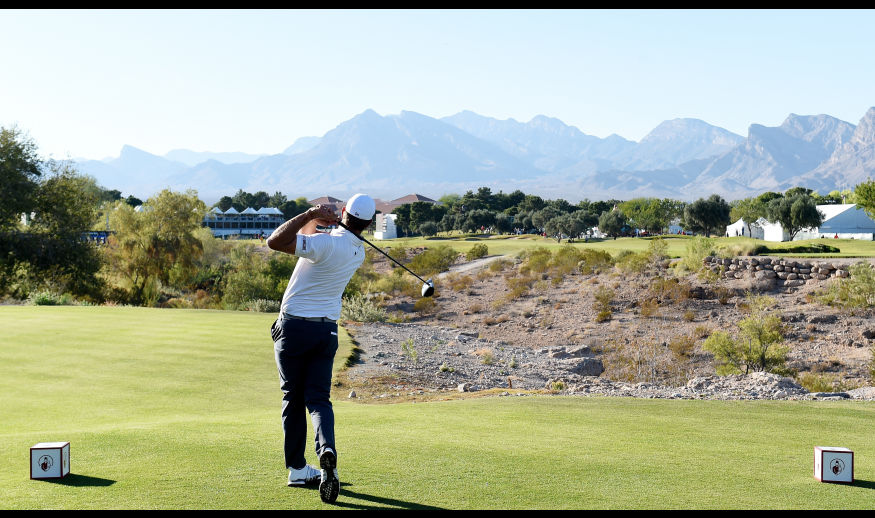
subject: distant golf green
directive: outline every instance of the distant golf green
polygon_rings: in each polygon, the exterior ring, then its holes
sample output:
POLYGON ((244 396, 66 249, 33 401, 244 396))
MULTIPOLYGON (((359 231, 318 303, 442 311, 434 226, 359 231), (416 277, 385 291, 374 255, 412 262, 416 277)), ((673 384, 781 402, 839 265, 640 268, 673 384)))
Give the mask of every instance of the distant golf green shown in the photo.
MULTIPOLYGON (((401 238, 371 242, 384 249, 392 247, 430 247, 446 245, 462 253, 468 252, 475 244, 482 243, 487 245, 490 255, 514 255, 524 250, 540 247, 555 248, 568 245, 567 239, 557 243, 556 239, 533 235, 511 236, 488 236, 472 234, 425 238, 421 237, 401 238)), ((875 257, 875 242, 849 239, 817 239, 778 243, 743 237, 714 237, 715 244, 728 246, 737 245, 764 245, 775 250, 767 255, 791 255, 797 257, 875 257), (838 248, 840 252, 818 253, 785 253, 780 250, 806 245, 827 245, 838 248)), ((636 252, 647 250, 653 238, 643 238, 626 237, 614 239, 598 239, 587 242, 576 240, 570 245, 576 248, 590 248, 607 251, 615 256, 625 250, 636 252)), ((684 256, 687 252, 689 236, 667 235, 662 237, 667 245, 666 255, 674 258, 684 256)))
MULTIPOLYGON (((566 397, 535 395, 402 404, 360 404, 335 394, 341 490, 337 508, 464 509, 577 509, 678 508, 701 509, 871 509, 875 500, 875 404, 863 402, 735 402, 566 397), (823 484, 811 476, 814 446, 842 446, 855 450, 855 485, 823 484)), ((316 489, 286 488, 281 441, 279 384, 268 329, 274 315, 244 312, 103 307, 2 306, 0 318, 0 509, 317 509, 334 507, 321 502, 316 489), (71 442, 71 476, 56 482, 29 480, 29 447, 37 442, 71 442)))

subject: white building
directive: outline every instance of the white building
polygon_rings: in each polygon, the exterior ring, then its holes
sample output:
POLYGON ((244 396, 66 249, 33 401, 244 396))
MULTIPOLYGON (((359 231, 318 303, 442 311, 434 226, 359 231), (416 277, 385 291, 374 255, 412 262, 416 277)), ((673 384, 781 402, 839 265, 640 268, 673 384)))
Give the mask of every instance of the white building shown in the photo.
POLYGON ((267 237, 286 220, 279 209, 270 207, 263 207, 257 210, 248 207, 240 213, 232 207, 223 213, 219 208, 215 207, 204 216, 203 226, 209 227, 214 236, 223 238, 229 236, 254 237, 262 235, 267 237))
MULTIPOLYGON (((864 210, 855 204, 834 204, 830 205, 817 205, 817 209, 824 215, 822 224, 816 228, 805 228, 796 233, 792 240, 802 240, 826 238, 874 240, 875 236, 875 220, 869 217, 864 210)), ((784 230, 780 223, 773 223, 761 218, 750 225, 750 231, 747 230, 747 224, 741 219, 727 227, 727 236, 742 235, 742 227, 746 235, 752 233, 751 237, 773 242, 781 242, 790 240, 790 234, 784 230)))
POLYGON ((733 237, 740 236, 751 237, 757 239, 764 239, 764 225, 771 225, 764 218, 760 218, 756 221, 751 223, 750 225, 742 219, 739 220, 727 226, 726 233, 727 237, 733 237))
POLYGON ((395 222, 397 218, 397 214, 388 214, 378 213, 376 216, 374 238, 378 240, 391 239, 397 238, 397 231, 395 222))

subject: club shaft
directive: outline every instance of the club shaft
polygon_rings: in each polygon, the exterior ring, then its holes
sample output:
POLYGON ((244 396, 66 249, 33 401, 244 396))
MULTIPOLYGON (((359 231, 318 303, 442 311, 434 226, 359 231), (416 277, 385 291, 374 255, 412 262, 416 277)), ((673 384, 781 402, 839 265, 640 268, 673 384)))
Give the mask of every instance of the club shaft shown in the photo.
POLYGON ((427 282, 404 265, 397 260, 392 257, 381 249, 370 242, 363 237, 359 235, 352 231, 349 227, 342 223, 343 222, 338 221, 337 224, 343 228, 351 232, 362 241, 366 243, 400 266, 405 270, 425 284, 427 284, 427 282))

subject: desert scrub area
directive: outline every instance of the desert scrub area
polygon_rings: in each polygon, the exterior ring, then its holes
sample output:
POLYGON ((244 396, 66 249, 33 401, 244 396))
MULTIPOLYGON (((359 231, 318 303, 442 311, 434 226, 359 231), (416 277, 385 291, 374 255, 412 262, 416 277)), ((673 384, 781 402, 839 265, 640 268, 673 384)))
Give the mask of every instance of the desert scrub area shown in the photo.
MULTIPOLYGON (((636 251, 628 248, 612 253, 602 249, 574 245, 523 247, 475 270, 454 271, 467 262, 461 251, 447 271, 437 276, 435 298, 426 312, 416 307, 418 282, 374 259, 374 271, 384 269, 397 279, 392 291, 367 295, 391 317, 391 322, 460 330, 487 342, 536 351, 587 348, 591 357, 599 360, 604 368, 599 378, 612 381, 678 387, 704 376, 743 375, 762 371, 784 376, 812 392, 839 392, 872 385, 874 335, 872 300, 866 295, 873 285, 871 259, 830 258, 831 264, 855 273, 846 278, 808 279, 801 283, 757 278, 755 269, 729 278, 726 270, 706 268, 707 257, 733 257, 739 248, 720 246, 721 240, 686 237, 680 257, 673 257, 668 239, 638 240, 647 246, 636 251), (742 348, 764 350, 761 360, 736 358, 742 348)), ((787 256, 773 256, 776 264, 793 261, 787 256)))

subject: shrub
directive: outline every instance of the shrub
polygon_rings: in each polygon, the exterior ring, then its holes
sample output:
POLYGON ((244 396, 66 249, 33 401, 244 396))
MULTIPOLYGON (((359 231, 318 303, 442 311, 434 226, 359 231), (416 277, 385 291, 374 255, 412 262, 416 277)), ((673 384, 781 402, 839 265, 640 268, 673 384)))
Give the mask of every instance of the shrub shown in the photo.
POLYGON ((669 349, 679 358, 686 359, 691 356, 695 347, 695 339, 689 336, 681 335, 682 336, 677 336, 671 339, 668 344, 669 349))
POLYGON ((713 353, 717 364, 716 370, 719 375, 734 374, 747 374, 751 371, 762 371, 782 374, 786 373, 785 365, 789 348, 781 345, 784 338, 784 327, 778 314, 766 312, 776 303, 773 298, 761 295, 748 295, 748 303, 750 307, 750 316, 739 322, 737 337, 733 338, 728 332, 717 331, 710 335, 703 345, 704 349, 713 353))
POLYGON ((471 248, 466 254, 466 260, 471 261, 488 255, 488 246, 484 243, 478 243, 471 248))
POLYGON ((459 253, 447 245, 440 245, 434 248, 430 248, 413 258, 409 264, 409 268, 413 271, 424 277, 446 271, 455 262, 459 255, 459 253))
POLYGON ((489 265, 488 270, 496 273, 504 270, 512 265, 512 262, 506 259, 499 259, 492 261, 489 265))
POLYGON ((659 309, 659 303, 654 299, 647 299, 640 303, 640 312, 641 316, 648 318, 657 314, 659 309))
POLYGON ((433 297, 420 297, 414 304, 414 311, 421 313, 429 313, 433 312, 436 308, 436 303, 433 297))
POLYGON ((588 249, 583 249, 580 255, 581 259, 578 263, 577 268, 582 274, 601 273, 612 268, 614 264, 614 259, 608 252, 600 250, 588 249))
POLYGON ((565 384, 561 381, 555 381, 551 383, 551 390, 554 392, 560 392, 565 389, 565 384))
POLYGON ((538 247, 526 251, 522 254, 525 258, 522 267, 529 271, 537 273, 543 273, 548 271, 551 264, 552 254, 549 249, 542 247, 538 247))
POLYGON ((474 354, 480 357, 481 363, 485 365, 491 365, 495 361, 494 355, 492 350, 488 348, 482 348, 475 351, 474 354))
POLYGON ((616 265, 619 269, 627 273, 643 273, 651 263, 651 256, 646 252, 640 252, 636 253, 628 251, 623 251, 629 253, 621 253, 618 257, 616 265))
POLYGON ((559 276, 566 275, 577 269, 579 263, 582 259, 582 255, 578 249, 570 245, 566 245, 555 251, 551 260, 550 266, 557 272, 559 276))
POLYGON ((377 304, 371 299, 359 294, 344 298, 341 311, 341 319, 359 322, 383 322, 389 319, 385 310, 377 304))
POLYGON ((819 299, 826 304, 843 308, 866 308, 875 307, 875 268, 863 261, 849 267, 850 276, 832 283, 826 292, 819 299))
POLYGON ((256 299, 246 303, 245 305, 246 309, 250 311, 270 313, 277 313, 280 311, 281 303, 280 301, 265 299, 256 299))
POLYGON ((809 392, 840 392, 853 389, 855 387, 842 381, 836 374, 818 374, 810 372, 800 374, 796 378, 798 383, 809 392))
POLYGON ((416 364, 418 361, 418 355, 413 338, 409 338, 401 343, 402 355, 406 356, 412 361, 416 364))
POLYGON ((690 322, 691 322, 696 319, 695 318, 695 314, 692 310, 689 310, 685 311, 682 317, 685 321, 690 322))
POLYGON ((71 295, 67 294, 60 294, 44 291, 31 294, 28 298, 28 304, 37 306, 46 305, 73 305, 73 299, 71 295))
POLYGON ((690 272, 698 272, 704 268, 704 261, 705 257, 716 255, 715 240, 702 236, 697 236, 688 240, 686 246, 686 253, 677 264, 677 268, 690 272))

